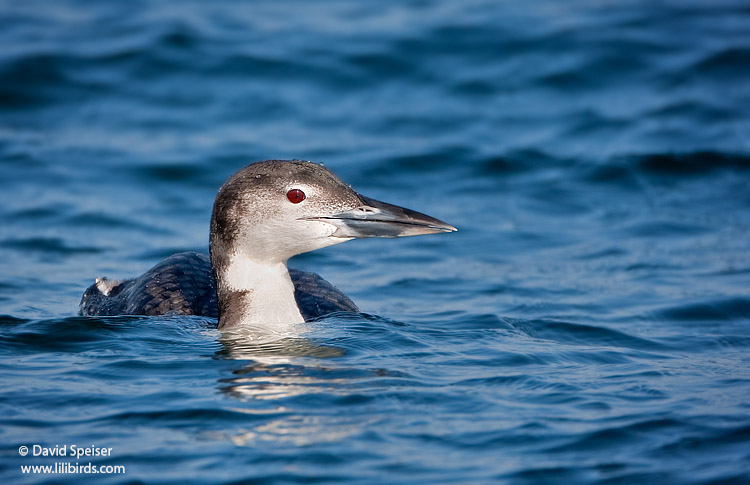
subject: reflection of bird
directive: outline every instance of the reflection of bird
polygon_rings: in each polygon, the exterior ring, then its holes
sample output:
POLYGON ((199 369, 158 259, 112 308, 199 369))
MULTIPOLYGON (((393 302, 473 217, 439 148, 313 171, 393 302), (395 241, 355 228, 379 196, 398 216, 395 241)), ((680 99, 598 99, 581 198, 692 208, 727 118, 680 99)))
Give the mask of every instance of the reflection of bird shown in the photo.
POLYGON ((310 162, 274 160, 254 163, 240 170, 221 187, 214 203, 210 234, 210 257, 192 252, 174 254, 137 278, 123 281, 111 281, 101 277, 85 291, 80 306, 80 315, 160 315, 168 313, 219 317, 219 329, 245 325, 268 326, 297 323, 337 311, 359 311, 351 300, 317 274, 287 269, 286 260, 292 256, 356 238, 379 237, 396 237, 455 231, 453 227, 424 214, 374 200, 358 194, 325 167, 310 162))

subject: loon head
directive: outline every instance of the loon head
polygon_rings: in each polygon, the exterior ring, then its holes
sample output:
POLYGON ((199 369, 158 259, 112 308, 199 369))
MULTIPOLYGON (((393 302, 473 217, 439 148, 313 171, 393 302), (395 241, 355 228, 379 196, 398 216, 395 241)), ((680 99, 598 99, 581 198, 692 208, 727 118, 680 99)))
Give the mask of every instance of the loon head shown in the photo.
POLYGON ((219 190, 214 206, 211 223, 210 244, 211 261, 216 279, 220 329, 247 328, 258 326, 288 329, 304 320, 295 300, 295 288, 286 267, 286 260, 295 255, 357 238, 376 237, 394 237, 454 231, 455 228, 427 215, 367 198, 357 193, 324 167, 310 162, 273 160, 251 164, 232 176, 219 190))
POLYGON ((240 170, 220 188, 213 209, 210 238, 211 256, 214 265, 221 265, 223 259, 238 256, 263 264, 285 263, 292 256, 357 238, 380 237, 397 237, 456 231, 454 227, 425 214, 375 200, 359 194, 323 166, 312 162, 271 160, 251 164, 240 170))

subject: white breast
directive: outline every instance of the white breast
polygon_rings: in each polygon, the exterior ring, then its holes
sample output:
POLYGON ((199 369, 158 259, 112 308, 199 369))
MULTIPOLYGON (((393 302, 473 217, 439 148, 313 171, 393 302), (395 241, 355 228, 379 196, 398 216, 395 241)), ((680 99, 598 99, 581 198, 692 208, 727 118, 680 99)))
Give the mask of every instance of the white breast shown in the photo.
POLYGON ((285 331, 304 322, 294 297, 294 286, 288 272, 285 262, 273 264, 261 264, 241 255, 237 255, 231 259, 222 279, 224 284, 229 291, 244 293, 242 302, 245 307, 242 319, 238 322, 238 326, 251 326, 255 328, 268 328, 275 331, 285 331))

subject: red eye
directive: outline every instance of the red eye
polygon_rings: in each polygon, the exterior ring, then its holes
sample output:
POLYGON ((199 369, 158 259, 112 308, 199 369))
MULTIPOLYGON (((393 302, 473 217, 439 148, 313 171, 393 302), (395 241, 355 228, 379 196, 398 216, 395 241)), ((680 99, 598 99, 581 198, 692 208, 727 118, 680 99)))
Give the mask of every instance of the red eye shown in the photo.
POLYGON ((299 189, 292 189, 287 192, 287 197, 289 201, 295 204, 302 202, 306 197, 305 193, 299 189))

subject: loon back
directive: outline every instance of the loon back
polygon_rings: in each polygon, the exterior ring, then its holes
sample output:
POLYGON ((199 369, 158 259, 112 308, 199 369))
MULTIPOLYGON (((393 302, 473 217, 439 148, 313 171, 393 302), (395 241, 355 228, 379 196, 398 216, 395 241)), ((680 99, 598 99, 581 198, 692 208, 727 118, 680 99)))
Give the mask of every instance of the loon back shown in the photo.
MULTIPOLYGON (((209 256, 194 252, 184 252, 170 256, 139 277, 121 281, 112 281, 101 277, 84 292, 80 304, 79 316, 143 315, 154 316, 167 314, 218 317, 218 311, 216 283, 209 256)), ((317 274, 298 270, 290 269, 289 273, 294 285, 294 296, 303 318, 308 321, 336 311, 359 312, 357 306, 343 293, 317 274)))

